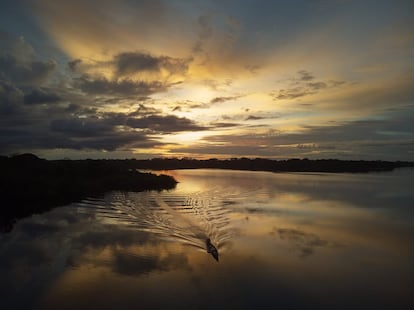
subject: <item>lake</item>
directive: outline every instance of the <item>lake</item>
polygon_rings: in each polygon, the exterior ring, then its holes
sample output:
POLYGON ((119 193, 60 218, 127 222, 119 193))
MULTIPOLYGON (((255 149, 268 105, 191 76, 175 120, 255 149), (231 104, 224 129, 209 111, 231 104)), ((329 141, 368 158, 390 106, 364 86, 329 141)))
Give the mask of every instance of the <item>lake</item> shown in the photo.
POLYGON ((414 307, 414 169, 401 169, 386 173, 346 174, 276 173, 201 169, 167 171, 180 182, 174 190, 159 192, 111 192, 102 197, 88 199, 19 221, 10 233, 0 235, 0 293, 2 309, 278 309, 406 309, 414 307), (212 252, 214 248, 218 251, 217 261, 212 252), (207 251, 208 238, 212 247, 207 251))

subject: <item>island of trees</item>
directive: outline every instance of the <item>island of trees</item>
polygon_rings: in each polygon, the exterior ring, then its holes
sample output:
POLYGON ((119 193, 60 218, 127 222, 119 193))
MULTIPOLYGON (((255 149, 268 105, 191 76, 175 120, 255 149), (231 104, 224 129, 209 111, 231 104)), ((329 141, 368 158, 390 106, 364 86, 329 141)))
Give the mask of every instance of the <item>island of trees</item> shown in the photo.
POLYGON ((353 173, 390 171, 396 168, 405 167, 414 167, 414 162, 366 161, 350 161, 329 159, 315 160, 302 159, 274 160, 259 158, 252 159, 246 158, 235 158, 224 160, 215 159, 201 160, 186 158, 157 158, 145 160, 128 159, 124 160, 43 160, 32 154, 23 154, 10 157, 0 156, 0 191, 2 202, 0 209, 0 231, 10 231, 14 222, 18 219, 37 213, 44 212, 54 207, 82 200, 88 197, 99 196, 109 191, 137 191, 173 189, 176 185, 176 180, 170 176, 138 172, 140 170, 196 169, 201 168, 280 172, 332 172, 339 173, 346 172, 353 173))

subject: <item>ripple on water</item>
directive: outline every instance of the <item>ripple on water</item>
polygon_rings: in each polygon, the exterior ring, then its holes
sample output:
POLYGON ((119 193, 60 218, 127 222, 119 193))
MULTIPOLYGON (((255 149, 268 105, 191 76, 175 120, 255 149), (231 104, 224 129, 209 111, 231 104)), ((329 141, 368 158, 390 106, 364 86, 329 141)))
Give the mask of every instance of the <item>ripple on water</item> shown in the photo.
MULTIPOLYGON (((225 249, 235 231, 232 227, 228 216, 231 211, 225 201, 220 196, 217 189, 215 190, 184 195, 171 192, 111 192, 101 199, 91 198, 83 200, 79 205, 84 212, 93 211, 98 219, 109 224, 124 225, 130 228, 148 232, 163 240, 178 242, 205 251, 207 238, 221 251, 225 249)), ((226 196, 227 201, 232 194, 227 191, 226 196)))

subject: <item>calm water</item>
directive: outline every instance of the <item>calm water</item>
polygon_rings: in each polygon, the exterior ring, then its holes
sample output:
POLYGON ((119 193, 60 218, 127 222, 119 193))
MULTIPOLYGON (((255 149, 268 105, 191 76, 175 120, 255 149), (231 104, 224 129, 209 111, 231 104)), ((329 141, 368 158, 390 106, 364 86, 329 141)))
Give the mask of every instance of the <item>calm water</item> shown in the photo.
POLYGON ((175 309, 398 309, 407 309, 414 306, 414 170, 398 170, 391 173, 369 174, 284 174, 212 170, 178 170, 168 172, 180 182, 175 190, 165 192, 125 193, 115 192, 98 199, 90 199, 20 221, 11 233, 0 235, 0 304, 2 309, 175 309), (219 250, 218 263, 206 250, 206 238, 219 250))

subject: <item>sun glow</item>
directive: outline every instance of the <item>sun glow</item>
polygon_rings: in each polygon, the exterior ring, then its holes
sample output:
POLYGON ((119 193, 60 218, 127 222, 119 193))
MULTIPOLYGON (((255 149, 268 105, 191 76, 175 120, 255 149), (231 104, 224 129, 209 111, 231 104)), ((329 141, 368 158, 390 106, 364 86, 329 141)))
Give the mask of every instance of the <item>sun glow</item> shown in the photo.
POLYGON ((195 132, 186 132, 178 133, 166 136, 162 136, 164 140, 168 141, 168 143, 183 145, 190 145, 198 142, 204 138, 209 135, 211 135, 212 134, 206 131, 197 131, 195 132))

